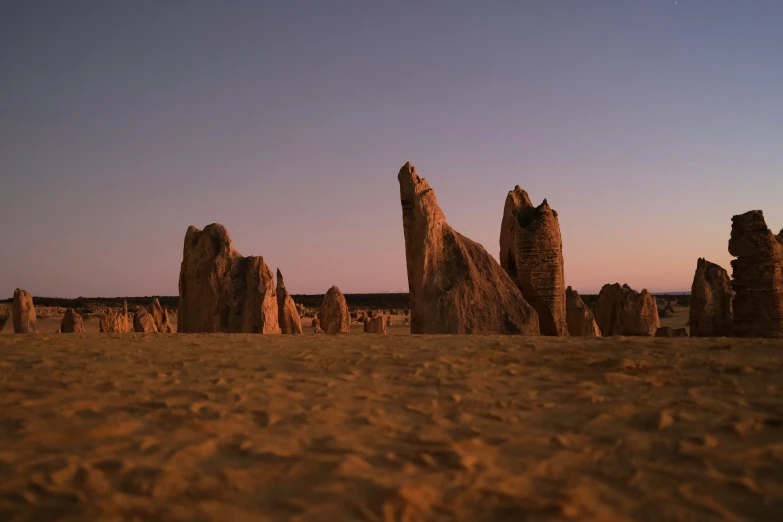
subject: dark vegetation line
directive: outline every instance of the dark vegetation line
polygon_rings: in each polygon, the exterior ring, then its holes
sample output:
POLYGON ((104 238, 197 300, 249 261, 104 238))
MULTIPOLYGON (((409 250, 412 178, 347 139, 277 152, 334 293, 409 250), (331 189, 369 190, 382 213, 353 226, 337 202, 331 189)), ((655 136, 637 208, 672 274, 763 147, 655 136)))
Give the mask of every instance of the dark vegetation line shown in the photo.
MULTIPOLYGON (((97 297, 59 298, 33 296, 34 305, 52 307, 87 308, 91 306, 118 307, 125 301, 131 306, 146 306, 153 298, 157 297, 164 308, 176 308, 178 304, 178 296, 97 297)), ((345 294, 347 303, 351 308, 368 309, 406 309, 409 305, 409 293, 376 293, 374 294, 345 294)), ((292 296, 295 302, 309 308, 315 308, 320 307, 324 294, 299 294, 292 296)), ((689 302, 689 294, 676 293, 678 294, 652 294, 659 298, 670 300, 676 300, 680 305, 687 306, 689 302)), ((599 296, 595 294, 580 295, 586 305, 591 306, 599 296)), ((8 298, 0 302, 11 303, 14 298, 8 298)))

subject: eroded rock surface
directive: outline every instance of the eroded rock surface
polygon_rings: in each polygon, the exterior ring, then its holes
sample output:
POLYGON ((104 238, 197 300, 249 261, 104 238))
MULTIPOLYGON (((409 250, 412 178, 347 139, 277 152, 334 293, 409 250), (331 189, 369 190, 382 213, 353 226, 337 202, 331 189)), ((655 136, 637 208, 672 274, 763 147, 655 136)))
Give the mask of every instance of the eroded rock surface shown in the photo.
POLYGON ((164 321, 164 314, 168 315, 167 314, 165 309, 161 305, 158 298, 154 298, 147 308, 148 313, 152 318, 156 327, 156 332, 159 328, 159 325, 162 325, 164 321))
POLYGON ((386 325, 382 317, 375 317, 367 320, 364 324, 364 332, 374 334, 386 334, 387 330, 386 325))
POLYGON ((726 270, 716 264, 701 257, 698 261, 692 285, 689 308, 690 337, 717 337, 724 336, 729 337, 733 335, 733 309, 732 304, 733 292, 730 279, 726 270))
POLYGON ((167 308, 162 308, 161 322, 157 324, 158 332, 161 333, 175 333, 175 329, 173 324, 171 323, 167 308))
POLYGON ((179 285, 178 331, 182 333, 213 332, 264 333, 269 334, 280 333, 277 300, 270 270, 261 257, 244 257, 235 250, 226 228, 218 224, 210 224, 203 231, 192 226, 188 228, 185 238, 179 285))
POLYGON ((332 286, 325 295, 321 306, 319 315, 320 327, 325 333, 332 334, 345 334, 350 333, 350 317, 346 301, 344 296, 337 286, 332 286))
POLYGON ((506 199, 500 234, 500 264, 521 291, 524 298, 538 313, 541 335, 564 336, 569 334, 565 297, 564 266, 562 252, 562 243, 557 212, 550 207, 546 199, 537 208, 533 205, 526 191, 517 186, 509 192, 506 199))
POLYGON ((157 333, 158 329, 154 317, 143 308, 139 308, 134 314, 133 321, 133 331, 139 333, 157 333))
POLYGON ((32 297, 27 291, 17 288, 14 293, 12 308, 13 324, 15 333, 37 333, 36 324, 36 313, 32 297))
POLYGON ((11 309, 9 308, 2 308, 4 309, 0 309, 0 332, 2 332, 8 320, 11 316, 11 309))
POLYGON ((645 288, 640 294, 626 285, 614 284, 605 284, 599 295, 594 311, 595 320, 603 336, 623 335, 628 336, 654 336, 660 325, 656 300, 645 288))
POLYGON ((278 309, 278 319, 281 333, 286 334, 302 334, 301 320, 295 303, 287 291, 285 285, 282 274, 278 268, 276 273, 277 279, 277 285, 276 289, 278 309))
POLYGON ((756 210, 732 217, 732 227, 729 251, 736 259, 731 261, 733 272, 732 286, 735 293, 732 302, 733 313, 734 335, 740 337, 783 337, 783 238, 770 231, 766 224, 762 211, 756 210))
POLYGON ((102 333, 127 333, 132 329, 132 325, 127 314, 110 308, 106 313, 102 314, 99 319, 99 331, 102 333))
POLYGON ((82 316, 71 308, 68 308, 65 313, 61 322, 60 329, 60 333, 85 333, 85 330, 82 316))
POLYGON ((406 252, 406 261, 410 298, 411 334, 515 334, 536 335, 540 334, 538 314, 524 298, 512 279, 482 246, 456 232, 449 226, 433 192, 426 180, 418 176, 415 168, 407 162, 398 173, 406 252))
POLYGON ((571 336, 601 337, 601 332, 595 320, 594 314, 584 303, 578 293, 569 286, 566 290, 566 313, 568 329, 571 336))

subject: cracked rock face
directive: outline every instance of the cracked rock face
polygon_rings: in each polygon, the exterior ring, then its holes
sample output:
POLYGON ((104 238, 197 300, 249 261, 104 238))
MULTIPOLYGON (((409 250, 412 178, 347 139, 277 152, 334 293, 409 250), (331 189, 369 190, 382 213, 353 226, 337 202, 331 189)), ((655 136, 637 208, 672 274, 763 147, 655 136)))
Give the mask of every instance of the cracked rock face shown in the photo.
POLYGON ((584 303, 578 293, 569 286, 566 290, 566 314, 569 336, 601 337, 601 332, 595 320, 593 312, 584 303))
POLYGON ((281 271, 278 269, 276 273, 277 279, 277 284, 276 289, 278 309, 278 319, 281 333, 286 334, 302 334, 301 320, 294 301, 287 291, 285 285, 281 271))
POLYGON ((111 309, 99 317, 99 331, 102 333, 126 333, 132 330, 132 324, 128 317, 127 312, 123 313, 113 309, 111 309))
POLYGON ((219 332, 280 334, 277 300, 271 272, 261 257, 252 256, 244 257, 235 250, 226 228, 218 224, 210 224, 203 231, 192 226, 188 228, 185 238, 179 285, 178 332, 182 333, 219 332))
POLYGON ((37 333, 36 322, 36 314, 31 294, 24 290, 17 288, 14 293, 12 308, 12 318, 15 333, 37 333))
POLYGON ((732 301, 734 325, 734 335, 738 337, 783 337, 783 238, 770 231, 766 224, 762 211, 756 210, 732 217, 732 227, 729 251, 736 259, 731 261, 733 272, 732 286, 735 293, 732 301))
POLYGON ((700 257, 698 260, 691 291, 689 316, 690 336, 695 337, 717 337, 724 336, 729 337, 733 335, 733 309, 732 304, 733 292, 729 276, 725 269, 700 257))
POLYGON ((320 327, 326 334, 346 334, 350 333, 350 316, 345 298, 337 286, 332 286, 325 295, 320 309, 319 318, 320 327))
POLYGON ((154 317, 143 308, 141 308, 134 313, 133 324, 133 331, 139 333, 157 333, 158 331, 154 317))
POLYGON ((614 284, 605 284, 600 293, 594 311, 595 319, 601 332, 604 337, 616 335, 631 336, 654 336, 660 325, 656 300, 645 288, 640 294, 626 285, 614 284))
POLYGON ((406 252, 406 261, 410 298, 411 334, 511 334, 538 335, 540 331, 537 313, 524 298, 510 277, 482 246, 456 232, 449 226, 433 192, 426 180, 418 176, 412 164, 406 163, 398 173, 406 252))
POLYGON ((562 336, 569 335, 565 297, 564 266, 562 251, 562 243, 557 211, 552 210, 546 199, 537 208, 533 205, 526 191, 517 186, 507 196, 505 204, 500 236, 500 264, 517 285, 526 301, 537 311, 541 335, 562 336))

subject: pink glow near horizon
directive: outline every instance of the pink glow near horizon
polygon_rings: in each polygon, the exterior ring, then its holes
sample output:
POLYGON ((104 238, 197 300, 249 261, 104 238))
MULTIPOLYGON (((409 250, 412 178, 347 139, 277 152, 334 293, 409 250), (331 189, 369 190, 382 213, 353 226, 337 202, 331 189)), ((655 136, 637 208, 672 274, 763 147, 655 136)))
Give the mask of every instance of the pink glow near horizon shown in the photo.
POLYGON ((451 226, 496 256, 505 194, 518 183, 537 204, 544 198, 559 212, 564 248, 566 283, 582 293, 596 293, 604 283, 618 282, 653 291, 689 291, 697 258, 704 257, 730 270, 727 248, 732 215, 761 208, 773 232, 783 227, 783 146, 783 69, 781 65, 783 3, 704 2, 523 2, 438 6, 425 3, 315 3, 308 8, 262 2, 202 3, 34 3, 16 2, 0 8, 0 177, 0 246, 0 296, 10 296, 17 286, 44 297, 176 295, 184 234, 189 225, 224 224, 242 255, 262 255, 271 269, 281 268, 290 293, 323 293, 334 283, 345 293, 400 291, 407 286, 397 171, 408 160, 430 182, 451 226))

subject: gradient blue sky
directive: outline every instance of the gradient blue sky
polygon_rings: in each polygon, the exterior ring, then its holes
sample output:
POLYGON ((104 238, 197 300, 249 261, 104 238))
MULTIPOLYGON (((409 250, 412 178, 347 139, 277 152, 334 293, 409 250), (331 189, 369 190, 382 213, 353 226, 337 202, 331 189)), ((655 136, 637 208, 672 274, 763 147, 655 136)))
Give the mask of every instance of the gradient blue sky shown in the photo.
POLYGON ((567 283, 585 294, 615 280, 655 291, 689 289, 697 258, 703 256, 729 269, 727 247, 732 214, 761 208, 776 233, 783 225, 783 5, 780 0, 594 0, 374 2, 366 1, 15 1, 0 3, 0 296, 10 296, 16 286, 46 296, 176 295, 184 232, 189 225, 225 224, 241 254, 263 255, 272 270, 280 266, 291 293, 321 293, 335 283, 345 292, 399 291, 407 287, 397 172, 407 160, 431 183, 450 224, 497 256, 504 196, 519 183, 537 204, 545 197, 560 214, 567 283))

